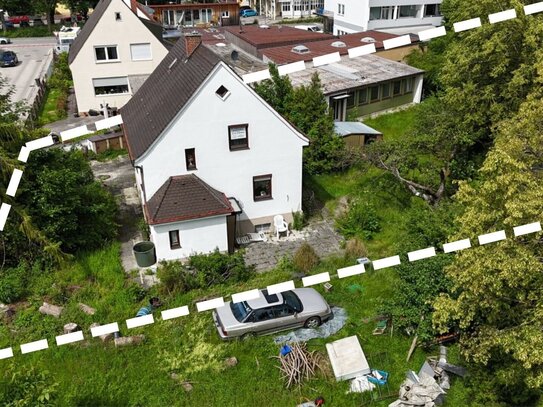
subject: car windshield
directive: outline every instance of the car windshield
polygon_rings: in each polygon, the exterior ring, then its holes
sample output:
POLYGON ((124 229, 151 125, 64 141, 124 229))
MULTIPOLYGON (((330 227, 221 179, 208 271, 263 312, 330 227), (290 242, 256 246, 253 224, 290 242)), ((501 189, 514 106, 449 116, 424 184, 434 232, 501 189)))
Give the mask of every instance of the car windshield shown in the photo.
POLYGON ((242 322, 248 315, 252 310, 248 305, 246 302, 241 302, 237 303, 230 303, 230 307, 235 318, 240 322, 242 322))
POLYGON ((297 312, 301 312, 303 309, 302 303, 301 302, 294 292, 290 291, 286 291, 282 293, 282 295, 286 304, 292 308, 297 312))

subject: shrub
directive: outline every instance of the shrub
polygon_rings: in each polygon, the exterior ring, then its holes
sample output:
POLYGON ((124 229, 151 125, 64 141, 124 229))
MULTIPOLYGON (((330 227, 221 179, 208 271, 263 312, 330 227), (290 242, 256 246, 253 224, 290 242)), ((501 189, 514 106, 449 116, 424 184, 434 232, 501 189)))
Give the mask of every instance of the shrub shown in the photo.
POLYGON ((319 258, 312 246, 305 242, 304 242, 294 255, 293 262, 296 268, 302 272, 307 273, 320 262, 319 258))
POLYGON ((202 287, 209 286, 214 283, 219 283, 231 279, 235 281, 244 281, 248 279, 253 272, 253 268, 246 266, 241 252, 237 252, 232 255, 221 253, 217 249, 213 253, 207 254, 199 254, 191 256, 189 260, 189 265, 196 269, 196 273, 200 282, 202 287))
POLYGON ((299 212, 292 212, 293 218, 292 228, 295 230, 300 230, 305 226, 306 222, 305 216, 303 212, 301 211, 297 211, 299 212))
POLYGON ((185 292, 198 287, 197 281, 193 273, 192 273, 179 261, 162 261, 157 271, 157 276, 160 280, 161 283, 159 287, 161 293, 169 295, 175 293, 185 292))
POLYGON ((337 227, 344 236, 348 238, 356 236, 359 236, 365 239, 372 239, 374 234, 381 230, 380 220, 376 212, 374 205, 369 202, 358 199, 351 203, 349 210, 337 220, 337 227))
POLYGON ((26 295, 27 277, 27 268, 20 264, 17 268, 9 268, 3 271, 0 275, 0 302, 5 303, 12 303, 22 298, 26 295))
POLYGON ((345 257, 350 258, 358 258, 367 256, 367 250, 364 244, 360 239, 356 238, 352 238, 347 241, 345 247, 345 257))

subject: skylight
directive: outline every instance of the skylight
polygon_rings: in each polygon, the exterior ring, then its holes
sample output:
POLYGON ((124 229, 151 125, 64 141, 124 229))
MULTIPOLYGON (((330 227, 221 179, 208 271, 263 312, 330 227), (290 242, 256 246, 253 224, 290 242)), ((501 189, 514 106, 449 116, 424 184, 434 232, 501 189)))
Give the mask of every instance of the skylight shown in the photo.
POLYGON ((370 43, 374 43, 377 41, 374 38, 370 37, 363 37, 361 40, 361 42, 370 43))
POLYGON ((298 45, 294 47, 293 47, 291 51, 298 54, 305 54, 310 52, 310 51, 306 46, 302 45, 298 45))
POLYGON ((336 41, 331 44, 332 47, 342 48, 347 46, 346 45, 344 42, 340 41, 336 41))

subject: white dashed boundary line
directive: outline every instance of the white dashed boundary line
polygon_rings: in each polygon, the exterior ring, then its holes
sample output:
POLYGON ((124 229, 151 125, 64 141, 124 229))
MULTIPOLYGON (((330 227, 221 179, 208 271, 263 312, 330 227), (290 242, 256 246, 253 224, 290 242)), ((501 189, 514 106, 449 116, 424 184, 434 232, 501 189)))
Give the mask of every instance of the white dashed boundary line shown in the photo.
MULTIPOLYGON (((28 142, 22 147, 18 156, 19 161, 26 163, 31 151, 53 145, 52 135, 28 142)), ((49 348, 47 338, 20 345, 22 355, 49 348)), ((519 226, 513 228, 515 238, 521 236, 541 231, 540 221, 519 226)), ((509 20, 517 17, 515 9, 511 9, 487 15, 491 24, 509 20)), ((475 18, 452 24, 454 31, 459 32, 481 27, 481 18, 475 18)), ((162 311, 162 321, 189 315, 188 305, 162 311)), ((86 125, 61 132, 62 142, 91 133, 86 125)), ((446 35, 446 28, 441 26, 419 32, 419 40, 424 41, 446 35)), ((483 245, 500 241, 507 238, 504 230, 478 236, 479 244, 483 245)), ((471 247, 470 238, 443 244, 444 253, 463 250, 471 247)), ((93 337, 119 332, 117 322, 90 328, 93 337)), ((344 278, 365 273, 364 264, 337 269, 337 277, 344 278)), ((373 261, 373 268, 377 270, 401 264, 400 257, 397 255, 373 261)), ((57 336, 56 340, 57 346, 84 340, 83 331, 78 331, 73 333, 57 336)), ((435 247, 408 252, 409 262, 436 256, 435 247)), ((350 48, 348 54, 350 58, 376 53, 375 44, 369 44, 360 47, 350 48)), ((313 58, 313 66, 319 66, 338 62, 341 58, 338 52, 313 58)), ((224 305, 223 297, 196 303, 198 312, 214 309, 224 305)), ((126 319, 126 324, 129 329, 154 323, 153 315, 126 319)), ((283 75, 306 69, 305 61, 278 66, 279 75, 283 75)), ((232 302, 240 302, 257 298, 261 295, 259 289, 255 289, 232 295, 232 302)), ((412 43, 408 34, 400 37, 383 41, 385 50, 412 43)), ((257 82, 271 77, 268 69, 247 74, 242 77, 245 83, 257 82)), ((328 272, 303 278, 302 281, 304 286, 319 284, 331 280, 328 272)), ((289 290, 296 289, 294 281, 289 281, 268 286, 268 294, 274 294, 289 290)), ((22 170, 15 169, 7 189, 7 195, 14 197, 22 175, 22 170)), ((122 116, 118 115, 95 123, 97 130, 100 130, 122 124, 122 116)), ((11 206, 4 202, 0 208, 0 231, 3 231, 11 206)), ((543 2, 524 6, 525 16, 543 12, 543 2)), ((0 359, 13 358, 13 348, 0 349, 0 359)))

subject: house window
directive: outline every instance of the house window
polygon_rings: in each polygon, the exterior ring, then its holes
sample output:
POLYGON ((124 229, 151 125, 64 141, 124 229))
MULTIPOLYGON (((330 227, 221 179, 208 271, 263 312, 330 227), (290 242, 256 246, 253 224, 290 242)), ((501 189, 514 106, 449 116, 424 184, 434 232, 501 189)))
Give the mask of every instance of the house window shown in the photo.
POLYGON ((272 176, 271 174, 265 175, 253 177, 253 192, 254 200, 256 201, 272 199, 272 176))
POLYGON ((102 78, 92 79, 94 90, 96 96, 103 95, 110 95, 130 93, 129 92, 128 80, 127 77, 113 77, 111 78, 102 78))
POLYGON ((409 93, 412 92, 413 88, 413 84, 414 78, 407 78, 405 84, 405 93, 409 93))
POLYGON ((186 167, 187 171, 196 170, 196 162, 195 151, 194 147, 189 149, 185 149, 185 153, 186 167))
POLYGON ((354 107, 355 105, 355 96, 354 92, 351 92, 347 95, 349 95, 347 99, 347 108, 349 109, 354 107))
POLYGON ((425 7, 424 17, 430 17, 437 16, 441 16, 441 13, 439 9, 439 4, 426 4, 425 7))
POLYGON ((393 94, 394 96, 402 94, 401 93, 401 81, 398 80, 393 82, 393 94))
POLYGON ((168 232, 170 233, 169 234, 170 248, 173 249, 177 249, 181 247, 180 243, 179 234, 179 230, 172 230, 168 232))
POLYGON ((118 61, 119 59, 118 57, 117 46, 115 45, 111 46, 100 46, 93 48, 95 49, 95 53, 96 61, 99 62, 118 61))
POLYGON ((411 18, 416 17, 417 11, 417 6, 413 5, 408 5, 406 6, 400 6, 399 11, 399 18, 411 18))
POLYGON ((345 11, 345 5, 343 4, 338 4, 338 15, 339 15, 343 16, 345 11))
POLYGON ((223 18, 229 18, 229 11, 222 11, 221 16, 223 18))
POLYGON ((239 125, 233 125, 228 127, 229 135, 229 147, 231 151, 234 150, 247 149, 249 148, 248 141, 248 124, 241 124, 239 125))
POLYGON ((367 88, 363 88, 363 89, 358 90, 358 105, 362 105, 367 103, 367 88))
POLYGON ((222 85, 216 90, 217 97, 218 96, 224 100, 230 95, 230 93, 228 89, 222 85))
POLYGON ((255 232, 259 233, 260 232, 269 232, 271 229, 271 223, 264 223, 266 224, 261 224, 255 225, 255 232))
POLYGON ((381 85, 382 98, 389 98, 390 96, 390 83, 385 83, 381 85))
POLYGON ((282 3, 282 12, 290 12, 291 10, 291 4, 289 3, 282 3))
POLYGON ((130 47, 131 57, 133 61, 147 60, 151 60, 152 59, 150 43, 143 43, 141 44, 130 44, 130 47))
POLYGON ((369 88, 370 96, 370 102, 373 102, 378 100, 379 98, 379 86, 373 86, 369 88))
POLYGON ((121 21, 121 13, 119 12, 115 12, 115 20, 117 21, 121 21))
POLYGON ((201 23, 210 23, 212 19, 212 10, 210 9, 202 9, 200 15, 201 23))
POLYGON ((381 7, 371 7, 370 10, 370 20, 386 20, 393 19, 394 11, 394 6, 385 6, 381 7))

